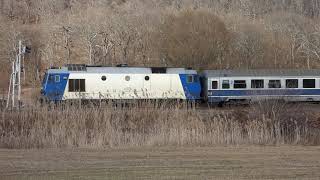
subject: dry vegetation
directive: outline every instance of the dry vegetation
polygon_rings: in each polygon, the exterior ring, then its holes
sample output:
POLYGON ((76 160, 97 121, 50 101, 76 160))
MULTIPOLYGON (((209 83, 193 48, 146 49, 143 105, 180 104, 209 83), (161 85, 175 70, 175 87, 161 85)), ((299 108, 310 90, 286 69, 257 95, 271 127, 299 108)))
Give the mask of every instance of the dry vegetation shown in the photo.
POLYGON ((207 110, 188 108, 184 104, 164 105, 148 103, 141 106, 133 105, 126 107, 117 107, 110 105, 105 105, 101 107, 72 105, 60 106, 41 106, 31 107, 22 111, 2 111, 0 123, 0 148, 40 148, 63 147, 93 147, 97 148, 110 147, 167 146, 201 146, 224 145, 269 145, 287 144, 320 145, 320 130, 316 120, 312 115, 297 111, 299 107, 295 105, 282 104, 280 108, 280 102, 268 104, 257 105, 245 110, 219 110, 215 109, 207 110))
MULTIPOLYGON (((45 68, 70 63, 80 63, 104 65, 114 65, 120 63, 127 63, 131 65, 156 66, 191 66, 198 69, 221 68, 318 68, 320 64, 320 3, 316 0, 242 0, 221 0, 217 1, 201 0, 197 1, 187 0, 134 0, 130 1, 122 0, 0 0, 0 83, 0 92, 8 85, 9 64, 15 57, 17 39, 23 39, 25 44, 32 46, 32 53, 26 57, 27 85, 37 87, 45 68)), ((319 128, 313 116, 293 113, 298 111, 289 107, 278 107, 270 103, 267 107, 259 105, 255 106, 247 112, 222 113, 216 110, 210 110, 205 112, 187 108, 173 107, 142 108, 138 107, 118 108, 77 107, 73 106, 61 107, 34 106, 18 112, 1 110, 0 133, 0 147, 13 148, 56 147, 74 146, 87 147, 157 145, 203 145, 226 144, 319 144, 319 128)))
POLYGON ((68 63, 81 63, 111 65, 119 63, 127 63, 131 65, 160 66, 192 66, 197 68, 319 68, 320 52, 320 3, 316 0, 270 0, 266 1, 248 0, 243 1, 233 0, 222 0, 216 1, 202 0, 198 1, 186 0, 175 0, 171 1, 163 0, 134 0, 130 1, 122 0, 31 0, 0 0, 0 63, 1 87, 6 87, 9 68, 8 64, 14 57, 17 39, 23 39, 25 43, 32 46, 33 52, 26 59, 27 83, 31 85, 40 81, 42 72, 49 66, 53 65, 57 66, 68 63))

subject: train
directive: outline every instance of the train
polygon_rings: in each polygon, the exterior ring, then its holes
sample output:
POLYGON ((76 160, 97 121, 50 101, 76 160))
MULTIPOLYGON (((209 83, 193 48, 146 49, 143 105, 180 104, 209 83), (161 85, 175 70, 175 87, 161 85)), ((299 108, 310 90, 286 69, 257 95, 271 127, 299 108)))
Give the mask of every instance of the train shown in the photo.
POLYGON ((47 69, 43 79, 41 91, 41 98, 47 101, 58 102, 72 100, 177 100, 196 101, 214 104, 223 104, 229 102, 258 101, 262 99, 281 99, 286 101, 303 102, 320 102, 320 70, 313 69, 309 70, 297 69, 277 69, 243 70, 209 70, 197 71, 191 68, 161 67, 132 67, 125 64, 118 65, 114 67, 110 66, 93 66, 82 64, 70 64, 60 67, 54 67, 47 69))

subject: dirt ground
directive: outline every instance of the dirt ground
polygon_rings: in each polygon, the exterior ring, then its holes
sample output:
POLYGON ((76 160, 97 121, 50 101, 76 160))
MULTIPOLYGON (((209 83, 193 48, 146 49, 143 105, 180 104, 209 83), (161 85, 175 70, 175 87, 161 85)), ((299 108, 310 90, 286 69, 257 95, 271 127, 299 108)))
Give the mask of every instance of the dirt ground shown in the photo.
POLYGON ((107 149, 98 150, 88 149, 56 149, 34 150, 16 150, 0 149, 0 180, 33 179, 62 179, 60 180, 69 179, 320 179, 320 147, 285 146, 281 147, 265 146, 242 146, 240 147, 220 147, 202 148, 200 147, 178 148, 169 147, 165 148, 141 148, 107 149))

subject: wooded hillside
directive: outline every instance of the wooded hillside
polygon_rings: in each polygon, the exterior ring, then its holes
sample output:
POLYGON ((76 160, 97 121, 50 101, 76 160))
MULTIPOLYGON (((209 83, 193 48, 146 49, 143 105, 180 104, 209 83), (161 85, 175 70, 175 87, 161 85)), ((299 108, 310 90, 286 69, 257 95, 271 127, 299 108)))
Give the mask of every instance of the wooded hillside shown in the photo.
POLYGON ((26 57, 26 68, 28 83, 40 81, 42 72, 49 66, 57 66, 70 63, 80 63, 104 65, 114 65, 120 63, 127 63, 131 65, 156 66, 191 66, 198 69, 211 68, 318 68, 320 64, 320 2, 316 0, 134 0, 128 1, 122 0, 0 0, 0 59, 1 65, 0 70, 1 80, 0 87, 7 87, 6 80, 10 70, 10 63, 15 57, 15 51, 18 39, 22 39, 24 43, 32 47, 32 53, 26 57))

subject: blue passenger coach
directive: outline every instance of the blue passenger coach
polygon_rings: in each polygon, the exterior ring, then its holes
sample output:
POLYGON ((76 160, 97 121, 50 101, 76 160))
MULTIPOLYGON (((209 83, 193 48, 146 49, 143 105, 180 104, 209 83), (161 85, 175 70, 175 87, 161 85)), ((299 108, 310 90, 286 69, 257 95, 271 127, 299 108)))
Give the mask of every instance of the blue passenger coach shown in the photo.
POLYGON ((210 103, 221 103, 231 101, 252 101, 264 99, 282 99, 286 101, 320 101, 320 70, 207 70, 202 73, 203 98, 210 103))

